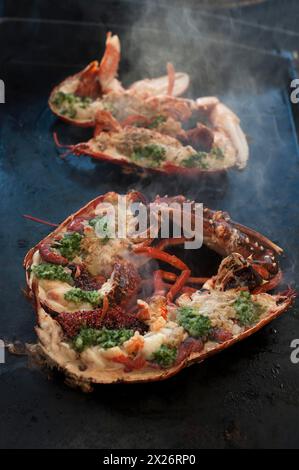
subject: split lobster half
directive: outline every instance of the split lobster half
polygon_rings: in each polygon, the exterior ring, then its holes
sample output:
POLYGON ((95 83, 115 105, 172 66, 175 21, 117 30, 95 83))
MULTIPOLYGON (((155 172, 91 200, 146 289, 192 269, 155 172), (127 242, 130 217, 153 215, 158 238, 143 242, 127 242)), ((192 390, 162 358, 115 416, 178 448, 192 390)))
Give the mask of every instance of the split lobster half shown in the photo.
POLYGON ((172 64, 167 64, 167 75, 158 78, 141 80, 133 84, 126 90, 116 77, 120 59, 120 39, 108 32, 105 52, 101 62, 94 61, 82 71, 66 79, 53 89, 49 99, 49 105, 54 114, 68 123, 83 127, 94 127, 94 136, 90 141, 69 146, 71 152, 78 155, 87 155, 97 159, 157 172, 191 175, 225 170, 234 167, 241 169, 246 166, 249 154, 247 140, 240 126, 239 118, 215 97, 205 97, 194 100, 179 97, 189 86, 189 76, 185 73, 175 71, 172 64))
MULTIPOLYGON (((267 293, 278 285, 281 279, 278 258, 282 250, 262 235, 232 221, 227 213, 203 208, 203 243, 224 257, 216 275, 211 278, 197 278, 183 259, 167 252, 168 247, 185 243, 187 238, 161 238, 163 219, 172 216, 172 221, 181 210, 184 217, 187 200, 183 196, 159 198, 149 203, 141 193, 134 191, 121 198, 125 203, 125 212, 120 213, 119 195, 111 192, 97 198, 69 217, 26 255, 24 263, 29 291, 35 302, 37 314, 37 331, 40 352, 50 364, 61 370, 77 385, 85 388, 97 383, 153 381, 168 378, 192 363, 198 362, 254 333, 282 313, 291 305, 295 294, 290 290, 273 296, 267 293), (158 216, 150 224, 136 234, 132 228, 141 225, 136 215, 136 205, 148 214, 149 210, 164 208, 153 212, 158 216), (156 223, 159 236, 153 238, 151 229, 156 223), (113 233, 110 223, 112 214, 116 215, 113 233)), ((197 215, 194 203, 189 201, 192 207, 188 217, 194 222, 197 215)))

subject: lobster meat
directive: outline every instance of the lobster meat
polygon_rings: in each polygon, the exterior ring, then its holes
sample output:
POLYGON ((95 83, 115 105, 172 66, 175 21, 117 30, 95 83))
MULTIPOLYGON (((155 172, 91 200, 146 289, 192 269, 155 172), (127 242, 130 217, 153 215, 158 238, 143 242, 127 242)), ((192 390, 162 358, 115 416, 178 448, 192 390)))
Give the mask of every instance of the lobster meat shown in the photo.
MULTIPOLYGON (((285 311, 292 304, 295 294, 292 290, 270 296, 269 291, 278 286, 282 276, 278 259, 282 250, 261 234, 232 221, 227 213, 206 208, 203 212, 203 243, 223 256, 218 272, 210 278, 199 278, 192 276, 192 270, 183 260, 167 252, 168 247, 184 244, 185 237, 166 239, 151 237, 150 226, 142 235, 134 236, 129 229, 125 238, 111 237, 102 239, 97 235, 98 225, 103 226, 107 204, 113 205, 119 217, 118 194, 111 192, 95 199, 66 220, 40 243, 29 251, 24 260, 28 287, 35 301, 37 312, 37 332, 40 350, 50 363, 61 369, 78 384, 148 381, 167 378, 191 363, 200 361, 250 335, 285 311), (76 228, 80 237, 80 250, 71 261, 50 256, 59 256, 59 242, 76 228)), ((143 205, 147 212, 152 206, 169 205, 174 216, 172 203, 177 202, 176 210, 185 210, 186 199, 182 196, 171 198, 158 196, 150 202, 138 191, 127 193, 125 199, 128 204, 135 203, 143 205)), ((135 211, 127 204, 125 223, 128 229, 136 223, 135 211)), ((170 214, 161 211, 156 222, 160 228, 164 218, 170 214)), ((198 216, 190 200, 192 209, 189 215, 191 219, 198 216)))

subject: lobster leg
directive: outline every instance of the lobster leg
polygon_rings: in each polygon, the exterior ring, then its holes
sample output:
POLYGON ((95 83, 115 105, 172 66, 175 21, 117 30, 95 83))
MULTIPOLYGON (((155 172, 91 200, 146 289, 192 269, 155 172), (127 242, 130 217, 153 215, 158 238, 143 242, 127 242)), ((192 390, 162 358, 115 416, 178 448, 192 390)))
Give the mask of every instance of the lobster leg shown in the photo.
POLYGON ((68 264, 68 259, 59 254, 55 253, 51 248, 51 242, 47 241, 46 241, 39 243, 39 252, 42 259, 46 262, 50 263, 64 266, 68 264))
MULTIPOLYGON (((196 292, 198 290, 194 288, 186 285, 184 285, 181 290, 180 292, 183 294, 185 293, 190 295, 196 292)), ((164 286, 168 288, 169 290, 172 286, 172 285, 168 283, 164 283, 164 286)))
POLYGON ((188 269, 183 271, 182 272, 174 284, 169 291, 166 297, 169 302, 172 302, 174 298, 182 289, 188 280, 189 277, 191 273, 192 272, 188 269))
POLYGON ((175 282, 177 279, 177 275, 174 273, 166 271, 161 270, 157 270, 156 272, 155 270, 155 274, 159 275, 162 280, 170 281, 171 282, 175 282))
POLYGON ((189 277, 188 282, 189 283, 193 284, 197 284, 202 285, 210 279, 207 277, 189 277))
POLYGON ((186 283, 190 276, 191 272, 185 263, 175 256, 164 252, 156 248, 150 247, 139 247, 135 249, 136 253, 144 254, 152 258, 165 262, 178 269, 182 271, 182 272, 173 285, 167 295, 167 300, 171 302, 175 296, 180 292, 182 288, 186 283))
MULTIPOLYGON (((154 279, 155 293, 164 293, 167 287, 171 291, 173 285, 164 281, 175 282, 180 282, 180 280, 175 273, 165 271, 161 270, 156 270, 154 274, 154 279)), ((197 277, 189 277, 186 282, 190 283, 195 284, 203 285, 209 278, 197 277)), ((191 294, 197 291, 195 288, 186 285, 179 290, 183 293, 187 293, 191 294)), ((183 279, 185 281, 185 273, 183 279)), ((172 294, 170 291, 169 295, 171 296, 172 294)))
POLYGON ((148 247, 140 246, 142 247, 137 247, 134 249, 135 253, 140 254, 144 254, 151 258, 159 260, 169 264, 174 267, 180 270, 184 270, 188 269, 187 265, 177 257, 175 255, 171 255, 160 250, 160 249, 152 247, 148 247))
MULTIPOLYGON (((160 273, 162 277, 162 279, 167 280, 165 281, 175 282, 177 278, 177 275, 174 273, 161 270, 159 270, 160 273)), ((189 277, 188 279, 188 283, 196 284, 200 284, 201 285, 208 281, 209 278, 205 277, 189 277)))
POLYGON ((157 249, 163 250, 167 247, 181 245, 187 240, 183 237, 179 237, 181 238, 170 238, 162 239, 156 246, 157 249))
POLYGON ((88 145, 84 143, 74 144, 76 145, 68 144, 61 144, 59 140, 56 132, 53 133, 53 138, 55 145, 59 148, 69 149, 60 155, 62 159, 73 153, 75 154, 73 155, 79 155, 84 154, 88 147, 88 145))

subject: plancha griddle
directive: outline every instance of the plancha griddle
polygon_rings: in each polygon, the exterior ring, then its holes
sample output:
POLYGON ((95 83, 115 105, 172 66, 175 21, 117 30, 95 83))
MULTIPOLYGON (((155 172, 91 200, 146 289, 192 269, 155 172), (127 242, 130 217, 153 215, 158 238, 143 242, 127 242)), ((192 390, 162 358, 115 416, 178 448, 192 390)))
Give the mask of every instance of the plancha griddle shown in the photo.
MULTIPOLYGON (((6 103, 0 106, 0 251, 1 255, 0 298, 0 338, 8 341, 35 342, 33 308, 22 293, 25 283, 22 261, 26 251, 49 233, 49 228, 24 219, 22 214, 29 214, 58 223, 96 196, 111 190, 123 193, 136 187, 148 196, 184 194, 215 209, 227 210, 233 219, 259 231, 284 248, 281 264, 284 274, 282 290, 287 286, 298 288, 299 224, 299 157, 296 126, 298 109, 290 103, 290 81, 297 75, 293 54, 267 48, 262 41, 256 44, 236 41, 233 28, 227 29, 226 19, 222 28, 208 30, 205 15, 198 16, 197 27, 186 29, 183 16, 180 27, 173 31, 166 20, 164 27, 153 22, 133 22, 134 28, 128 29, 126 11, 123 22, 120 15, 114 21, 88 22, 9 19, 0 21, 0 42, 7 45, 0 50, 0 77, 6 84, 6 103), (91 130, 73 128, 58 121, 47 108, 47 99, 53 86, 103 53, 105 34, 109 29, 118 34, 122 44, 121 78, 125 85, 144 77, 164 74, 166 60, 172 61, 177 69, 188 72, 191 77, 190 97, 216 95, 235 110, 249 139, 251 152, 248 166, 243 172, 233 171, 207 178, 188 180, 172 177, 125 173, 119 166, 70 155, 62 160, 52 136, 55 131, 63 143, 78 143, 91 137, 91 130)), ((147 384, 99 386, 90 396, 68 388, 59 374, 48 375, 37 367, 29 367, 27 357, 6 355, 6 363, 0 365, 0 447, 7 448, 178 448, 207 448, 298 447, 299 366, 291 363, 291 341, 299 336, 299 314, 296 306, 281 317, 247 340, 198 365, 194 365, 167 381, 147 384)), ((204 247, 198 252, 188 253, 187 260, 198 275, 214 274, 221 259, 204 247)), ((258 30, 253 29, 249 35, 256 38, 258 30)))

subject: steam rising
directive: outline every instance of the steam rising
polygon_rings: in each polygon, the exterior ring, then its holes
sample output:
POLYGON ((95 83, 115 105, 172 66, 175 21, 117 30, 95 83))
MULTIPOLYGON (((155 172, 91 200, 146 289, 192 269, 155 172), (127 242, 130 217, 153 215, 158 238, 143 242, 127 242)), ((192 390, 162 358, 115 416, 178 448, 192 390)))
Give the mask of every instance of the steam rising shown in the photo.
MULTIPOLYGON (((277 207, 280 189, 280 176, 286 173, 283 153, 289 151, 288 143, 294 139, 289 120, 290 116, 285 116, 286 106, 284 69, 280 66, 280 59, 263 50, 263 43, 259 51, 240 43, 240 28, 234 29, 230 20, 204 13, 196 9, 191 10, 183 7, 159 8, 156 3, 145 3, 142 15, 138 17, 133 28, 128 31, 119 31, 122 47, 122 65, 120 73, 125 86, 136 80, 157 77, 166 73, 166 62, 172 62, 177 70, 190 74, 191 84, 186 96, 191 98, 214 95, 234 110, 241 120, 241 125, 248 137, 250 148, 250 157, 248 167, 242 172, 233 171, 200 180, 186 181, 178 177, 149 177, 142 179, 138 178, 131 186, 145 193, 151 199, 158 195, 174 195, 182 193, 187 197, 216 209, 228 210, 232 218, 259 231, 284 248, 286 253, 286 259, 281 259, 285 283, 292 283, 297 269, 297 260, 293 258, 291 247, 296 241, 290 232, 287 238, 281 224, 282 209, 277 207)), ((290 158, 296 159, 295 151, 290 158)))

